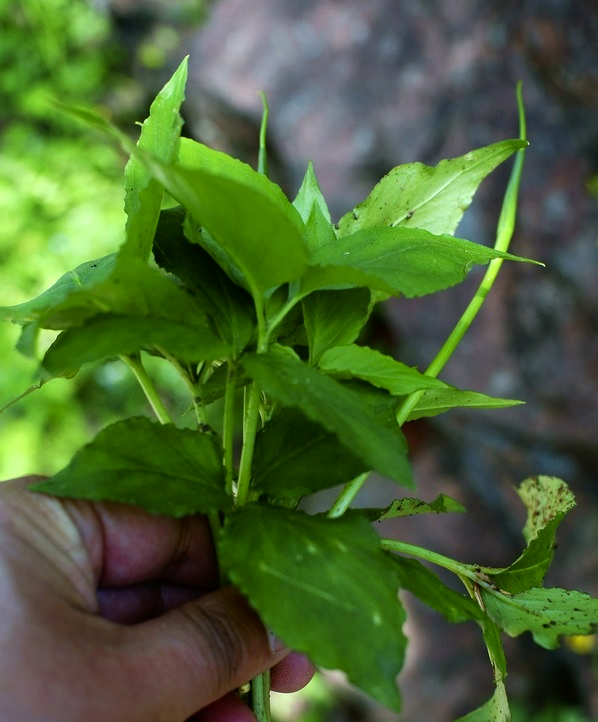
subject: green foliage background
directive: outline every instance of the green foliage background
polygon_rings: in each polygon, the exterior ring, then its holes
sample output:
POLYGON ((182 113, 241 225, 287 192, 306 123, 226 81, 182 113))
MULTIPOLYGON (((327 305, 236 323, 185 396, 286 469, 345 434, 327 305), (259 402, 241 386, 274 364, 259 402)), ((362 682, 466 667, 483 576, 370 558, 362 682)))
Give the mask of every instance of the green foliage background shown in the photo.
MULTIPOLYGON (((146 116, 145 92, 130 75, 128 63, 144 70, 145 75, 160 71, 178 42, 177 27, 202 20, 206 3, 181 0, 156 4, 157 19, 148 35, 131 48, 119 42, 110 16, 97 4, 80 0, 0 0, 0 295, 2 304, 18 303, 44 290, 66 271, 86 260, 115 251, 123 239, 124 223, 122 173, 126 159, 113 148, 61 115, 52 105, 52 100, 93 107, 116 121, 142 120, 146 116)), ((130 411, 145 412, 145 401, 125 370, 116 364, 82 374, 75 384, 58 379, 0 414, 0 479, 27 473, 53 473, 66 463, 75 450, 105 424, 130 411)), ((13 347, 20 329, 3 323, 0 329, 0 409, 35 383, 36 360, 23 358, 13 347)))

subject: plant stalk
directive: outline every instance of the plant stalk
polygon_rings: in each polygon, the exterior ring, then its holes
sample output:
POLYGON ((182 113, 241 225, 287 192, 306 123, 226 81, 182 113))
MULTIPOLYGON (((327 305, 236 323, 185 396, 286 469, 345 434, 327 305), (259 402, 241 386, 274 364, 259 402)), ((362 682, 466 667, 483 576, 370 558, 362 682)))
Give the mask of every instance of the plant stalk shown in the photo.
POLYGON ((242 507, 247 501, 249 493, 251 477, 251 473, 256 436, 259 423, 259 411, 261 396, 261 390, 258 384, 254 380, 246 394, 246 409, 243 433, 243 443, 239 471, 239 477, 237 486, 236 505, 242 507))
POLYGON ((349 507, 364 484, 370 472, 365 472, 360 475, 345 485, 342 492, 330 509, 326 515, 330 518, 336 518, 342 516, 349 507))
POLYGON ((258 170, 258 172, 268 177, 267 149, 266 145, 267 125, 269 113, 269 108, 265 94, 262 90, 260 94, 262 101, 263 110, 260 128, 259 139, 258 170))
POLYGON ((234 412, 235 390, 235 382, 236 370, 229 361, 228 366, 224 405, 223 432, 223 446, 226 487, 229 496, 233 497, 233 480, 234 464, 233 460, 234 444, 234 412))
POLYGON ((122 355, 118 357, 131 369, 142 389, 149 403, 157 418, 161 424, 172 424, 173 422, 169 414, 146 371, 139 355, 129 356, 122 355))
POLYGON ((267 670, 251 681, 251 698, 252 710, 258 722, 271 722, 270 695, 270 672, 267 670))

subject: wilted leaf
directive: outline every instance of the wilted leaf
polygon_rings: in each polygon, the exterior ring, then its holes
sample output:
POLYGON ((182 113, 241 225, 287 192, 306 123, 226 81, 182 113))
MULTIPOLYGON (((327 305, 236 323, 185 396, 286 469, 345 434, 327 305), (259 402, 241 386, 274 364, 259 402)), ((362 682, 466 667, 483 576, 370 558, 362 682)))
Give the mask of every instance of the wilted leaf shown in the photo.
POLYGON ((440 494, 431 502, 425 502, 419 499, 413 498, 404 498, 393 501, 390 505, 383 509, 370 509, 364 510, 368 519, 372 521, 381 521, 386 519, 430 513, 434 513, 465 512, 466 510, 459 502, 444 494, 440 494))
POLYGON ((514 637, 529 630, 538 644, 548 649, 558 648, 560 635, 588 635, 598 632, 598 600, 585 593, 555 588, 533 588, 521 593, 511 595, 481 586, 480 590, 487 613, 502 630, 514 637))
POLYGON ((492 582, 503 590, 513 593, 523 592, 533 587, 540 586, 552 561, 554 553, 556 530, 566 514, 575 506, 574 495, 563 481, 554 477, 540 476, 524 480, 517 492, 528 508, 528 515, 524 530, 524 535, 528 541, 528 546, 517 560, 506 569, 481 568, 485 574, 492 582))

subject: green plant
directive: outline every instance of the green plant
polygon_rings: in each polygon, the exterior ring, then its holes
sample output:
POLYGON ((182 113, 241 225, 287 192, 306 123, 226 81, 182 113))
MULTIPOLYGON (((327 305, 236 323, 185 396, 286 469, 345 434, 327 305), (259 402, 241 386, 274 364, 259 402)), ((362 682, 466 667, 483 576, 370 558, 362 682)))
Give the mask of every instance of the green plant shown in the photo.
MULTIPOLYGON (((406 644, 402 631, 405 615, 397 589, 408 590, 454 623, 475 620, 482 630, 496 684, 494 697, 462 721, 509 720, 501 631, 514 636, 528 630, 542 647, 555 648, 561 635, 593 633, 598 617, 598 601, 583 593, 540 586, 552 559, 556 529, 575 501, 563 481, 545 475, 525 480, 517 491, 528 512, 523 554, 511 566, 499 569, 458 562, 434 551, 376 535, 371 521, 424 513, 462 512, 464 507, 444 494, 429 502, 403 496, 382 509, 353 509, 351 503, 373 469, 409 490, 414 486, 402 424, 460 406, 498 408, 519 403, 452 387, 437 378, 482 304, 504 260, 525 261, 508 253, 526 140, 521 101, 521 139, 503 141, 431 167, 415 163, 393 169, 364 201, 333 225, 311 164, 293 203, 266 177, 266 103, 258 170, 179 135, 187 65, 184 61, 154 102, 136 146, 100 117, 84 110, 70 110, 120 143, 132 155, 125 172, 126 241, 115 254, 81 264, 33 301, 0 309, 4 317, 23 326, 18 348, 32 355, 40 328, 61 331, 42 358, 40 383, 75 375, 83 365, 120 357, 140 382, 159 424, 144 417, 127 418, 106 427, 60 473, 33 488, 61 496, 135 503, 155 513, 171 515, 206 514, 212 525, 224 578, 240 587, 270 627, 291 647, 307 653, 319 666, 342 669, 353 683, 390 708, 399 710, 400 698, 395 679, 402 666, 406 644), (473 264, 490 264, 471 303, 425 374, 356 341, 376 304, 393 295, 407 298, 437 292, 464 280, 473 264), (482 178, 514 153, 515 163, 499 222, 495 248, 487 248, 452 235, 482 178), (145 368, 148 354, 172 366, 189 396, 189 414, 175 423, 145 368), (299 508, 303 499, 316 491, 341 484, 342 492, 326 514, 308 515, 299 508), (464 595, 449 588, 422 561, 450 570, 464 584, 464 595)), ((251 698, 258 721, 270 720, 267 673, 251 683, 251 698)))

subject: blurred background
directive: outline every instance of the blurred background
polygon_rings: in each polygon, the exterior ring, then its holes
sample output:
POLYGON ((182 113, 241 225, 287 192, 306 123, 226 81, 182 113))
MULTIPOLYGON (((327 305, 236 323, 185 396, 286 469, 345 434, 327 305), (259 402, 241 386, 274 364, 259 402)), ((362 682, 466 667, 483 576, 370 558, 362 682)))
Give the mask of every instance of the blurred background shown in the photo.
MULTIPOLYGON (((523 514, 512 487, 533 473, 559 475, 573 487, 579 506, 560 527, 559 546, 547 585, 579 588, 598 596, 598 73, 598 7, 594 0, 505 0, 501 4, 470 0, 423 0, 409 4, 388 0, 263 0, 259 3, 225 0, 0 0, 0 306, 29 299, 79 263, 115 251, 123 237, 122 174, 126 158, 55 111, 49 99, 95 107, 133 135, 157 92, 186 54, 190 54, 190 76, 184 110, 185 134, 254 163, 261 109, 258 91, 266 91, 270 104, 269 144, 273 177, 293 198, 310 158, 335 218, 360 201, 383 174, 399 163, 421 161, 429 164, 517 134, 516 81, 523 80, 529 139, 513 252, 542 260, 547 268, 507 265, 468 337, 442 376, 458 386, 526 401, 526 406, 498 412, 455 413, 408 428, 419 496, 428 499, 441 491, 454 495, 473 512, 467 517, 396 522, 387 532, 467 561, 503 566, 521 552, 523 514)), ((406 705, 399 717, 371 705, 335 675, 321 675, 300 695, 274 699, 279 722, 421 721, 449 722, 484 701, 491 694, 490 672, 476 627, 450 627, 408 598, 411 648, 401 683, 406 705)), ((32 472, 54 473, 103 426, 128 413, 147 413, 143 397, 119 363, 82 371, 74 381, 55 380, 0 414, 0 477, 32 472)), ((594 639, 571 640, 551 654, 534 646, 526 636, 508 641, 509 685, 519 722, 577 722, 598 719, 598 646, 594 639)), ((466 284, 428 299, 391 301, 383 307, 369 330, 369 343, 425 369, 475 290, 479 276, 474 273, 466 284)), ((34 384, 37 363, 14 350, 19 328, 0 324, 0 408, 34 384)), ((485 181, 457 234, 491 244, 509 168, 503 168, 485 181)), ((385 503, 396 492, 379 479, 362 502, 385 503)), ((166 378, 160 378, 165 393, 178 401, 166 378)))

